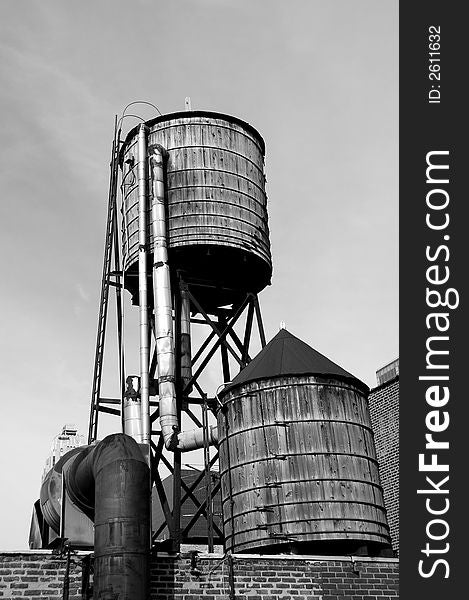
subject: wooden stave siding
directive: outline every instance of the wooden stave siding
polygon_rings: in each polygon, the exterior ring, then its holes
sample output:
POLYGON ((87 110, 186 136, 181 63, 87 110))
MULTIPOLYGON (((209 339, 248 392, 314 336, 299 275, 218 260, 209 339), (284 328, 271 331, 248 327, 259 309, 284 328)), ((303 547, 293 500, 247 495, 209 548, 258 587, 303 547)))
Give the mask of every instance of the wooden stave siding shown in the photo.
MULTIPOLYGON (((149 148, 153 144, 159 144, 168 150, 169 156, 166 167, 166 192, 168 204, 168 248, 187 248, 189 253, 192 246, 217 246, 233 248, 255 256, 267 265, 267 271, 271 270, 271 260, 265 186, 263 141, 255 137, 251 130, 243 128, 240 123, 221 118, 188 116, 155 123, 151 127, 148 140, 149 148)), ((123 156, 124 171, 123 176, 123 254, 125 258, 124 267, 127 271, 138 262, 138 193, 136 172, 137 166, 137 135, 127 142, 123 156), (124 161, 134 156, 134 166, 128 166, 124 161)), ((150 229, 150 248, 154 248, 150 229)), ((266 278, 264 266, 261 278, 266 278)))
POLYGON ((250 382, 228 392, 223 399, 227 412, 220 411, 218 419, 221 484, 226 550, 241 552, 291 542, 324 542, 333 540, 389 543, 389 534, 367 401, 362 391, 352 384, 321 377, 297 376, 250 382), (226 449, 226 418, 230 429, 230 469, 226 449), (268 451, 288 456, 284 458, 273 457, 266 452, 266 441, 268 451), (308 453, 314 450, 330 453, 314 456, 308 453), (275 424, 275 421, 293 421, 290 425, 275 424), (281 482, 281 487, 269 487, 265 484, 281 482), (229 509, 233 499, 233 521, 229 509), (270 532, 293 537, 271 536, 270 532), (328 502, 331 496, 342 502, 328 502), (298 413, 307 423, 298 422, 298 413), (268 506, 269 511, 258 510, 268 506), (261 428, 262 419, 267 427, 261 428), (300 456, 291 456, 296 451, 300 456), (234 526, 234 541, 231 533, 234 526))

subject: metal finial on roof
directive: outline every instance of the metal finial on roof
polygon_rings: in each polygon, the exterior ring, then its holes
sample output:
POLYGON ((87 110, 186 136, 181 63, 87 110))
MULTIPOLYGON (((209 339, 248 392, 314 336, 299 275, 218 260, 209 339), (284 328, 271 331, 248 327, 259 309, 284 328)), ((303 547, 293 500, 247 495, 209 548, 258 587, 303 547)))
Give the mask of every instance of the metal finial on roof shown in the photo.
POLYGON ((279 326, 279 330, 286 329, 286 325, 285 321, 281 320, 279 326))

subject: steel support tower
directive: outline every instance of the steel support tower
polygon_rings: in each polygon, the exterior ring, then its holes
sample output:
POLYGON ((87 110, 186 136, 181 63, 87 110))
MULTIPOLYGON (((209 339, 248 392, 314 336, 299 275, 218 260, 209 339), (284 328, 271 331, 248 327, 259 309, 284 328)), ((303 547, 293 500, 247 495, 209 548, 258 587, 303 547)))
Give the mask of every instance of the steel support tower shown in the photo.
MULTIPOLYGON (((158 427, 159 412, 156 379, 157 359, 154 324, 154 318, 150 317, 148 335, 151 342, 151 362, 149 370, 150 389, 151 459, 152 484, 155 488, 164 513, 164 523, 154 525, 152 539, 155 544, 166 527, 170 535, 163 546, 171 551, 178 551, 182 540, 188 537, 193 526, 203 516, 207 522, 208 549, 212 552, 215 538, 223 540, 223 533, 213 521, 212 499, 219 490, 220 482, 212 486, 211 469, 218 459, 218 451, 210 451, 207 434, 210 414, 216 415, 219 405, 216 396, 209 396, 204 390, 200 381, 202 374, 211 367, 221 368, 222 381, 227 382, 251 361, 250 348, 256 328, 261 347, 266 343, 260 308, 257 294, 248 293, 235 304, 207 312, 198 298, 200 293, 212 289, 221 289, 212 282, 192 279, 190 273, 172 272, 174 338, 175 342, 176 379, 175 383, 179 424, 184 414, 198 427, 204 428, 204 469, 191 485, 187 485, 181 477, 182 452, 165 450, 163 437, 158 427), (207 336, 192 355, 192 375, 189 381, 184 382, 181 376, 181 320, 182 292, 190 297, 191 325, 205 325, 207 336), (195 513, 186 526, 181 530, 181 510, 189 499, 197 506, 195 513), (159 470, 164 466, 172 476, 172 503, 167 497, 159 470), (206 487, 206 501, 196 498, 195 490, 203 481, 206 487), (230 366, 230 356, 237 369, 233 374, 230 366)), ((120 231, 118 214, 119 168, 119 153, 122 142, 116 116, 111 155, 109 189, 103 265, 89 421, 88 443, 92 443, 99 438, 99 414, 105 413, 120 417, 121 423, 116 429, 123 432, 123 404, 126 391, 126 374, 124 370, 123 308, 120 231), (120 393, 114 397, 103 396, 101 392, 108 315, 109 293, 112 287, 115 291, 116 306, 117 350, 119 365, 115 379, 120 393)))

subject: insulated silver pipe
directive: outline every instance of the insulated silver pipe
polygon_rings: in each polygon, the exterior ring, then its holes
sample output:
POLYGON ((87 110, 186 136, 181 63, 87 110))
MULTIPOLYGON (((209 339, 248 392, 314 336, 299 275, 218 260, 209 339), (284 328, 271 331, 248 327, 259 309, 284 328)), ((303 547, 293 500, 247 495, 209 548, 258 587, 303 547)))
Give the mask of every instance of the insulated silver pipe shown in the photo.
POLYGON ((139 378, 135 376, 128 376, 126 379, 126 389, 124 393, 123 406, 123 413, 124 433, 134 438, 137 442, 141 442, 142 438, 142 433, 141 402, 139 386, 139 378))
POLYGON ((175 361, 173 331, 171 287, 166 235, 166 217, 164 193, 164 176, 162 147, 154 146, 151 151, 150 160, 152 184, 152 202, 151 207, 153 242, 153 292, 154 300, 158 382, 160 424, 165 445, 168 448, 175 445, 178 428, 178 420, 175 384, 175 361))
POLYGON ((138 273, 139 287, 140 335, 140 387, 141 409, 141 443, 150 444, 149 386, 149 360, 150 349, 148 309, 147 255, 147 215, 148 173, 147 164, 148 160, 147 143, 147 126, 141 123, 138 135, 138 198, 139 250, 138 273))
MULTIPOLYGON (((153 287, 155 318, 155 330, 157 357, 160 426, 166 448, 171 450, 190 451, 204 446, 204 436, 202 428, 181 432, 178 420, 177 402, 175 384, 175 362, 170 271, 168 261, 164 188, 163 149, 157 145, 152 147, 150 157, 152 187, 152 201, 151 205, 153 244, 153 287)), ((190 336, 190 310, 189 297, 186 290, 182 297, 181 333, 190 336)), ((217 444, 217 426, 211 426, 207 432, 209 444, 217 444)), ((190 365, 190 339, 188 343, 189 361, 190 365)), ((187 355, 185 365, 187 370, 187 355)))
MULTIPOLYGON (((190 430, 179 433, 177 449, 181 451, 190 451, 204 447, 204 438, 203 427, 190 430)), ((207 436, 208 445, 217 445, 218 441, 218 430, 216 425, 208 427, 207 436)))

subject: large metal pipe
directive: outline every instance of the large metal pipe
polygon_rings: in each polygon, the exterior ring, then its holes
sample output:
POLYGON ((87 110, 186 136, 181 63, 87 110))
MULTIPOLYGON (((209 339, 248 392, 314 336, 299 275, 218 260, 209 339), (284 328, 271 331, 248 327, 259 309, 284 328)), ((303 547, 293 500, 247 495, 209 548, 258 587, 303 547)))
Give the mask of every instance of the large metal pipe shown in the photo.
POLYGON ((107 437, 95 446, 88 446, 71 456, 64 468, 65 484, 72 501, 95 521, 95 533, 94 598, 131 598, 135 600, 147 600, 149 593, 150 509, 149 469, 142 452, 134 439, 124 434, 114 434, 107 437))
POLYGON ((149 360, 150 348, 148 306, 147 256, 147 236, 148 176, 147 127, 141 123, 138 136, 138 194, 139 252, 138 272, 139 288, 140 340, 140 388, 141 410, 141 442, 150 445, 149 386, 149 360))
MULTIPOLYGON (((204 446, 204 438, 203 427, 193 429, 178 433, 178 442, 177 449, 181 451, 189 451, 201 448, 204 446)), ((216 445, 218 442, 218 432, 217 425, 208 426, 207 439, 209 445, 216 445)))
POLYGON ((173 332, 172 307, 171 285, 166 236, 166 217, 164 193, 163 149, 159 146, 152 146, 150 157, 152 188, 152 200, 151 207, 153 242, 154 246, 153 255, 153 288, 158 381, 160 422, 164 443, 167 448, 173 447, 177 444, 178 418, 175 385, 175 362, 173 332))
MULTIPOLYGON (((166 449, 172 450, 189 451, 204 447, 204 436, 202 428, 181 432, 178 416, 175 382, 175 362, 172 309, 172 301, 170 271, 168 260, 164 182, 163 148, 157 144, 151 147, 150 158, 152 189, 152 201, 151 205, 153 244, 153 287, 158 377, 160 425, 166 449)), ((186 290, 182 295, 182 304, 181 333, 190 337, 190 310, 189 297, 186 290)), ((208 442, 214 445, 217 441, 217 426, 212 426, 208 432, 208 442)), ((186 338, 185 343, 189 350, 190 360, 190 339, 186 338)), ((185 362, 187 377, 187 354, 185 362)))

